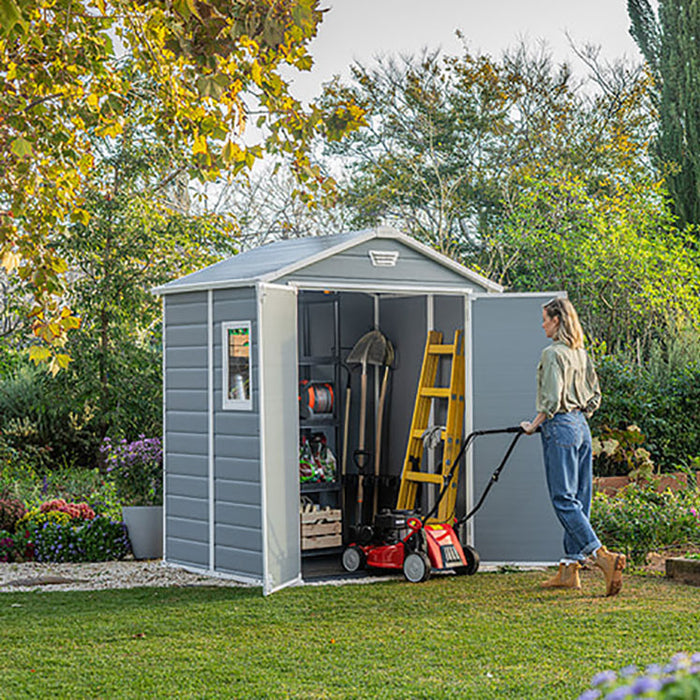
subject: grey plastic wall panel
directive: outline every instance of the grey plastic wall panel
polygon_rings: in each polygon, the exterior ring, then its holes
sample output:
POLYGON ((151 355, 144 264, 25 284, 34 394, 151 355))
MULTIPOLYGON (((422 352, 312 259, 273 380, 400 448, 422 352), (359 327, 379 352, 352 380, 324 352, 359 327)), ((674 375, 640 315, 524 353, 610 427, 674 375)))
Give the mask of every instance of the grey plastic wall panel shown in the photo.
POLYGON ((238 481, 219 479, 217 481, 217 492, 221 500, 227 502, 236 502, 242 505, 260 507, 260 489, 257 481, 253 482, 247 481, 238 481))
POLYGON ((208 525, 206 521, 194 521, 190 518, 182 518, 171 516, 169 520, 169 535, 173 540, 185 542, 189 545, 193 545, 197 552, 205 552, 204 559, 198 555, 197 564, 208 565, 208 559, 206 555, 207 547, 202 544, 208 537, 208 525))
POLYGON ((168 493, 173 496, 181 496, 192 497, 200 499, 206 499, 208 495, 208 481, 204 478, 181 475, 170 475, 168 478, 168 493))
POLYGON ((218 524, 216 528, 216 541, 219 546, 226 549, 230 553, 234 550, 255 554, 259 557, 259 553, 262 549, 262 535, 259 528, 249 528, 237 526, 223 525, 218 524))
POLYGON ((169 369, 169 390, 192 390, 203 391, 201 383, 202 377, 201 369, 181 368, 174 367, 169 369))
MULTIPOLYGON (((476 298, 472 305, 473 389, 473 429, 488 429, 514 426, 535 416, 536 369, 542 350, 548 343, 541 328, 541 307, 552 295, 524 296, 506 295, 476 298)), ((475 516, 474 527, 475 545, 483 561, 508 562, 549 562, 557 560, 561 555, 562 530, 554 515, 547 492, 539 436, 523 436, 482 508, 475 516)), ((504 454, 512 435, 477 437, 473 454, 474 500, 478 499, 504 454)))
MULTIPOLYGON (((238 457, 230 457, 218 456, 216 461, 217 467, 217 483, 223 483, 228 479, 227 474, 235 474, 238 481, 260 485, 260 464, 259 457, 249 459, 238 457)), ((258 503, 260 503, 260 493, 258 496, 258 503)))
POLYGON ((265 521, 264 542, 267 567, 263 592, 269 593, 278 588, 298 580, 301 573, 299 504, 300 493, 298 463, 299 422, 298 417, 297 296, 288 288, 265 286, 261 290, 261 316, 260 320, 262 343, 261 372, 265 374, 260 388, 263 392, 262 439, 264 447, 264 515, 265 521))
POLYGON ((259 390, 260 377, 258 363, 259 328, 257 314, 256 290, 252 286, 238 289, 223 289, 213 291, 214 345, 213 351, 214 369, 214 489, 215 507, 214 530, 214 567, 216 571, 253 579, 262 580, 263 573, 261 489, 259 390), (252 410, 223 410, 222 324, 237 321, 251 321, 251 340, 250 357, 253 386, 252 399, 252 410), (235 488, 236 482, 247 482, 245 487, 235 488))
POLYGON ((177 432, 169 429, 168 430, 168 448, 169 452, 181 455, 191 455, 195 456, 207 453, 207 436, 193 432, 177 432))
POLYGON ((198 412, 206 415, 207 407, 207 394, 206 389, 171 389, 166 385, 165 393, 167 410, 178 411, 185 411, 198 412))
POLYGON ((207 326, 205 318, 203 323, 174 326, 170 325, 166 331, 166 347, 195 348, 200 348, 202 333, 206 333, 207 326))
POLYGON ((208 518, 208 504, 206 500, 192 496, 182 496, 168 495, 168 511, 171 516, 195 521, 206 522, 208 518))
POLYGON ((389 392, 386 409, 387 420, 385 424, 384 457, 382 461, 382 473, 400 476, 405 457, 416 394, 422 362, 427 331, 427 311, 426 296, 401 298, 385 298, 380 301, 380 324, 383 331, 395 346, 396 358, 395 366, 390 375, 389 392))
POLYGON ((255 530, 259 528, 261 513, 261 507, 258 505, 248 505, 238 502, 234 504, 230 504, 218 502, 215 509, 216 517, 216 522, 238 527, 247 528, 251 530, 255 530))
MULTIPOLYGON (((233 457, 250 460, 259 460, 260 456, 260 450, 259 437, 255 435, 240 434, 230 435, 215 434, 214 443, 217 460, 223 457, 229 458, 233 457)), ((234 473, 224 473, 217 469, 217 476, 222 476, 228 478, 236 478, 238 475, 234 473)))
POLYGON ((229 435, 236 435, 240 434, 257 437, 259 434, 259 417, 257 413, 241 411, 221 411, 216 412, 214 419, 214 426, 215 434, 224 436, 229 435))
POLYGON ((292 280, 298 282, 308 281, 328 283, 331 288, 334 282, 340 286, 344 283, 366 283, 370 289, 379 284, 389 284, 438 286, 442 285, 480 291, 485 291, 481 286, 471 282, 462 275, 425 256, 421 253, 397 240, 387 239, 373 239, 311 265, 278 280, 279 284, 292 280), (374 267, 368 254, 371 250, 399 252, 398 261, 394 267, 374 267))
POLYGON ((173 369, 186 369, 206 367, 207 361, 207 347, 184 347, 182 348, 166 346, 166 366, 168 370, 173 369))
POLYGON ((207 455, 191 455, 168 452, 168 466, 167 475, 195 477, 207 480, 207 455))
POLYGON ((197 412, 187 411, 170 410, 168 417, 168 428, 174 432, 178 432, 193 431, 199 433, 206 433, 208 426, 206 414, 197 412))
POLYGON ((207 461, 207 402, 206 398, 207 376, 207 296, 205 292, 172 295, 165 298, 165 369, 164 386, 165 408, 165 557, 167 561, 194 567, 207 567, 208 532, 207 461))
MULTIPOLYGON (((261 544, 256 549, 255 544, 258 540, 260 533, 259 528, 251 532, 240 530, 236 536, 243 543, 251 542, 252 546, 249 550, 243 547, 229 547, 217 541, 216 550, 216 570, 222 573, 240 576, 248 576, 257 579, 261 576, 261 562, 261 544)), ((225 528, 217 526, 215 534, 217 538, 225 528)))

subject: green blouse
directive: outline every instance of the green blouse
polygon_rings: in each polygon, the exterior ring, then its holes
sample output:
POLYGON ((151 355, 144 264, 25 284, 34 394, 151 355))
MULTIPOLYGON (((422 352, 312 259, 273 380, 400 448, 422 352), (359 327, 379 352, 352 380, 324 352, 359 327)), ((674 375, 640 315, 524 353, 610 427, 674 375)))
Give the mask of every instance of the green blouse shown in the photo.
POLYGON ((572 349, 562 341, 554 341, 551 345, 543 350, 537 372, 537 389, 536 410, 550 418, 555 414, 569 412, 579 408, 588 417, 600 406, 601 396, 598 379, 594 366, 585 349, 572 349))

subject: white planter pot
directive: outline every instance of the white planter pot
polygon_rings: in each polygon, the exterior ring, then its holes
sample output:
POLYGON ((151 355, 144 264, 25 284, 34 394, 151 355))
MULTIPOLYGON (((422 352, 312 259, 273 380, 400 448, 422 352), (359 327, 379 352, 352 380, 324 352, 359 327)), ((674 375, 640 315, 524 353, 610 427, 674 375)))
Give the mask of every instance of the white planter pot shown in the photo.
POLYGON ((134 559, 154 559, 161 558, 163 554, 163 511, 162 506, 123 506, 122 511, 122 516, 127 529, 132 548, 134 559))

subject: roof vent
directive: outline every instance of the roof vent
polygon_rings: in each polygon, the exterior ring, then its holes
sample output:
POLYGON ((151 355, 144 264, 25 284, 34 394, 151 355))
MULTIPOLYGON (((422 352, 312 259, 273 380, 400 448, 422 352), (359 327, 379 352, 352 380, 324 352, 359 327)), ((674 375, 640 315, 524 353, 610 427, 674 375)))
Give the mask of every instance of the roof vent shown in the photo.
POLYGON ((369 250, 369 256, 374 267, 395 267, 399 256, 399 251, 389 251, 369 250))

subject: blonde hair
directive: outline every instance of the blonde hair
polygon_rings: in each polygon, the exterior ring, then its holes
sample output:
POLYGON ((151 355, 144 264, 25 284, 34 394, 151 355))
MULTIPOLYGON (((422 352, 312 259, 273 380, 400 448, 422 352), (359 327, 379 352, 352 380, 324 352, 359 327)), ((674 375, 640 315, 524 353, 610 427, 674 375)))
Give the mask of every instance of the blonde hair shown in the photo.
POLYGON ((576 310, 570 301, 563 297, 556 297, 542 306, 549 318, 559 318, 559 325, 554 340, 558 340, 566 343, 570 348, 575 349, 582 348, 584 344, 584 334, 576 310))

